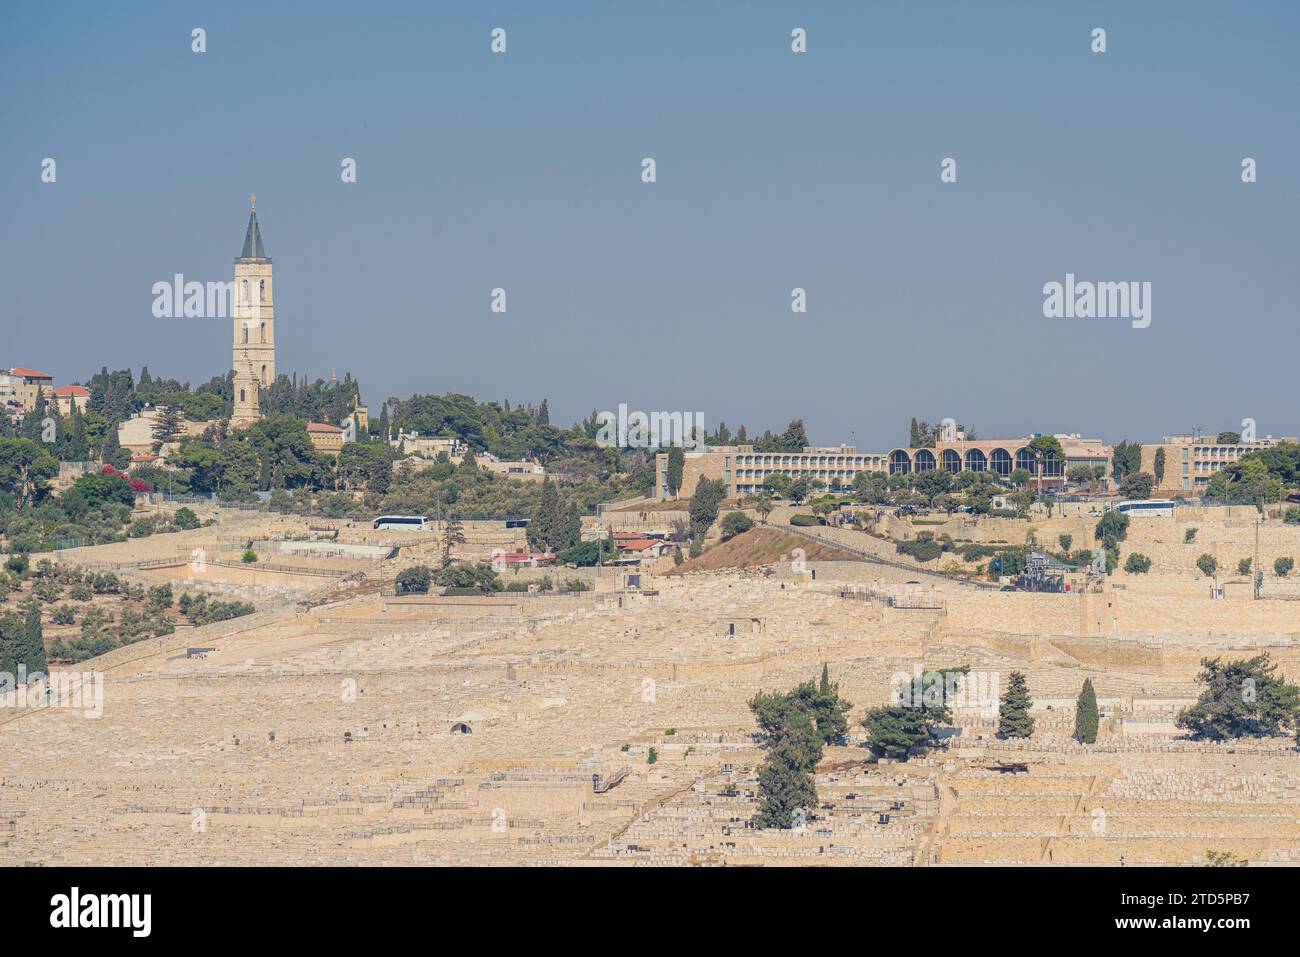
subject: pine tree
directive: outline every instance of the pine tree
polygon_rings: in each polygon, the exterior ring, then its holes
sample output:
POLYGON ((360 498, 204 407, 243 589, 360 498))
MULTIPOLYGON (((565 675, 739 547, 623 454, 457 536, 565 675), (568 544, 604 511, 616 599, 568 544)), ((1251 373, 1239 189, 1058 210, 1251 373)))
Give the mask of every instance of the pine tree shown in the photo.
POLYGON ((1085 680, 1076 705, 1076 716, 1074 737, 1081 742, 1087 744, 1095 743, 1097 738, 1099 722, 1098 709, 1095 692, 1090 678, 1085 680))
POLYGON ((379 423, 379 432, 385 444, 389 442, 390 426, 387 402, 382 408, 379 423))
POLYGON ((911 448, 919 448, 921 444, 920 434, 918 424, 916 417, 912 417, 910 427, 910 439, 909 443, 911 448))
POLYGON ((1025 674, 1014 670, 1009 676, 1009 684, 1000 702, 998 735, 1008 738, 1027 738, 1033 735, 1035 721, 1029 712, 1032 705, 1025 674))
POLYGON ((453 560, 452 555, 453 546, 465 544, 466 540, 462 522, 458 514, 452 513, 446 520, 443 539, 442 566, 445 568, 451 565, 453 560))
POLYGON ((795 822, 795 814, 800 809, 811 810, 818 806, 814 774, 822 753, 822 741, 807 706, 809 697, 816 690, 810 681, 788 694, 757 694, 748 704, 756 719, 767 754, 758 775, 759 806, 753 822, 760 827, 790 828, 795 822))
POLYGON ((174 441, 181 432, 183 427, 183 418, 179 408, 175 406, 169 406, 160 410, 159 414, 152 428, 153 449, 156 454, 160 451, 163 445, 174 441))
POLYGON ((544 397, 537 411, 537 421, 539 425, 549 425, 549 416, 548 401, 544 397))

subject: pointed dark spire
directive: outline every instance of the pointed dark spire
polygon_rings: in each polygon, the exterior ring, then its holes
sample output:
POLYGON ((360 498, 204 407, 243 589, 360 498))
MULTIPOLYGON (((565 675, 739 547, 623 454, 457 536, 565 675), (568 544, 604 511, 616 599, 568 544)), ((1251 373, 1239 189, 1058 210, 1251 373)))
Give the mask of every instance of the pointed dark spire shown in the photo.
POLYGON ((267 260, 261 237, 255 209, 255 196, 253 202, 242 251, 239 260, 267 260))

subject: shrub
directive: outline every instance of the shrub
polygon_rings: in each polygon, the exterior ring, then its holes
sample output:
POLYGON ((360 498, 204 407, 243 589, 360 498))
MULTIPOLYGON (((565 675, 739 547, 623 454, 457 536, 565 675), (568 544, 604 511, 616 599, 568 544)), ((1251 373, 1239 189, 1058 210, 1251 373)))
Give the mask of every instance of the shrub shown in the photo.
POLYGON ((1250 558, 1242 558, 1238 564, 1238 574, 1245 575, 1250 573, 1253 560, 1250 558))
POLYGON ((1208 553, 1203 553, 1197 560, 1196 564, 1206 577, 1213 577, 1217 571, 1217 561, 1213 556, 1208 553))
POLYGON ((248 548, 243 552, 242 561, 247 564, 257 563, 258 557, 256 553, 252 548, 248 548))
POLYGON ((896 546, 896 551, 901 554, 907 555, 921 562, 931 561, 943 554, 943 549, 941 544, 931 539, 918 539, 911 541, 900 542, 896 546))
POLYGON ((1062 534, 1058 537, 1058 541, 1063 552, 1069 553, 1073 540, 1071 534, 1062 534))
POLYGON ((1124 565, 1124 570, 1129 573, 1142 574, 1149 572, 1152 562, 1148 557, 1138 553, 1131 553, 1127 558, 1124 565))
POLYGON ((183 507, 176 512, 174 518, 174 522, 177 527, 186 530, 195 529, 200 527, 200 522, 195 512, 188 507, 183 507))
POLYGON ((1300 505, 1288 507, 1285 513, 1283 521, 1287 524, 1295 524, 1300 525, 1300 505))
POLYGON ((789 524, 793 526, 804 527, 825 525, 825 520, 819 516, 803 514, 793 514, 789 520, 789 524))
POLYGON ((650 764, 656 764, 658 757, 658 753, 656 748, 650 747, 648 752, 647 763, 650 764))
POLYGON ((69 605, 64 605, 54 609, 51 619, 54 624, 65 625, 70 625, 75 623, 75 611, 73 607, 69 605))
POLYGON ((1198 529, 1194 527, 1185 530, 1184 539, 1185 544, 1194 542, 1198 529))
POLYGON ((1292 570, 1294 566, 1294 559, 1290 557, 1278 557, 1274 563, 1274 571, 1278 577, 1286 577, 1292 570))

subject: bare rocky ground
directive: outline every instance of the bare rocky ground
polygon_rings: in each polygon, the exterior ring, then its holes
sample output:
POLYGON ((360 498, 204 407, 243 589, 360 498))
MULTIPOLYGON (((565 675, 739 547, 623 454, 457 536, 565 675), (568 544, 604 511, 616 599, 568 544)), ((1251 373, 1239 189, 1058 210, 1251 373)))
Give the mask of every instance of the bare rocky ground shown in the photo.
MULTIPOLYGON (((1148 545, 1169 567, 1147 576, 1119 577, 1096 595, 1034 595, 988 591, 869 562, 814 562, 815 582, 779 563, 767 573, 729 569, 647 579, 639 592, 609 572, 581 595, 401 600, 380 593, 398 568, 436 550, 436 541, 411 541, 394 557, 280 554, 278 541, 306 534, 306 523, 231 515, 181 541, 151 543, 158 556, 107 545, 66 559, 104 564, 151 581, 197 579, 220 594, 257 594, 257 616, 130 648, 85 665, 103 675, 102 717, 56 707, 0 714, 0 862, 8 864, 764 864, 871 865, 1201 863, 1212 850, 1260 864, 1300 863, 1300 756, 1289 738, 1216 745, 1185 741, 1171 725, 1175 711, 1194 698, 1199 657, 1270 652, 1293 682, 1300 678, 1300 605, 1286 600, 1252 601, 1244 588, 1212 602, 1204 582, 1181 570, 1180 531, 1134 528, 1132 548, 1148 545), (1013 669, 1027 673, 1039 730, 1028 742, 997 741, 991 716, 975 707, 958 711, 961 734, 923 760, 871 764, 857 723, 865 707, 886 703, 893 674, 956 663, 1001 680, 1013 669), (799 831, 754 830, 756 770, 763 759, 745 701, 758 689, 784 689, 819 675, 823 661, 853 707, 849 745, 827 749, 817 782, 821 805, 799 831), (272 568, 132 568, 133 561, 239 547, 250 538, 272 568), (1089 676, 1103 707, 1103 734, 1092 747, 1072 743, 1073 698, 1089 676), (621 776, 608 791, 592 785, 621 776)), ((1201 539, 1232 555, 1253 541, 1253 528, 1201 519, 1201 539)), ((469 554, 509 544, 503 531, 471 528, 469 554)), ((1272 544, 1300 551, 1300 530, 1269 529, 1272 544)), ((387 544, 363 527, 341 529, 336 541, 387 544)))

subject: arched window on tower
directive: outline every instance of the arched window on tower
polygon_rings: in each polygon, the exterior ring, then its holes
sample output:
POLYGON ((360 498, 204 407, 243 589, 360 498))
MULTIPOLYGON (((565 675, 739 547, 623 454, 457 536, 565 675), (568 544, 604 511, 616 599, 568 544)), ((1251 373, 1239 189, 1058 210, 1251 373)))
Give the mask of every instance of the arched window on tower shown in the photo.
POLYGON ((249 332, 248 323, 244 322, 242 325, 242 343, 248 343, 249 339, 249 332))
POLYGON ((241 291, 241 303, 249 303, 249 285, 248 280, 242 280, 241 291))
POLYGON ((269 386, 268 375, 268 365, 263 364, 261 368, 261 383, 263 387, 269 386))
POLYGON ((259 280, 259 301, 265 301, 265 280, 259 280))
POLYGON ((267 341, 266 336, 266 324, 263 320, 260 327, 260 340, 263 344, 267 341))
POLYGON ((240 402, 243 403, 246 401, 246 393, 244 389, 240 389, 240 402))

